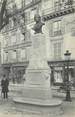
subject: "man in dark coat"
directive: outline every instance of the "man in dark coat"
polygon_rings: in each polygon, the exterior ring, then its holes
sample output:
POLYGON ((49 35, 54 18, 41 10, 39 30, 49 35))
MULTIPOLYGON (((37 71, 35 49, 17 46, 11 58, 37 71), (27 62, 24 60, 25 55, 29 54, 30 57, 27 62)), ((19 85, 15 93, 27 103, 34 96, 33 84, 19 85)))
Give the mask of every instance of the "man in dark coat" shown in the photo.
POLYGON ((9 92, 8 88, 9 84, 9 80, 5 77, 5 74, 1 82, 1 84, 3 96, 4 100, 6 98, 8 98, 8 90, 9 92))

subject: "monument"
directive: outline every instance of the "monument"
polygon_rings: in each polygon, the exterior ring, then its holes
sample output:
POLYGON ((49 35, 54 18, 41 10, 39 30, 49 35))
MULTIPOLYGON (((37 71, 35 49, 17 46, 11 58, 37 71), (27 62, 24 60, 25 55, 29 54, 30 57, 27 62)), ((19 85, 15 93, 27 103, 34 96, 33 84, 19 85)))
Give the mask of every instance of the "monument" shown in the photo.
POLYGON ((39 15, 35 15, 34 18, 34 20, 36 23, 33 28, 32 28, 35 32, 33 36, 31 36, 32 42, 32 48, 31 46, 32 55, 29 62, 28 68, 26 70, 26 75, 25 73, 26 80, 24 86, 24 88, 22 90, 21 96, 17 98, 14 98, 14 102, 16 103, 17 109, 19 106, 22 110, 26 111, 30 111, 34 113, 41 113, 46 114, 46 113, 50 114, 59 113, 61 112, 61 103, 63 103, 59 100, 55 99, 53 99, 51 91, 50 80, 50 69, 47 63, 46 48, 46 40, 45 36, 42 32, 42 27, 44 24, 43 22, 42 24, 41 17, 39 15))

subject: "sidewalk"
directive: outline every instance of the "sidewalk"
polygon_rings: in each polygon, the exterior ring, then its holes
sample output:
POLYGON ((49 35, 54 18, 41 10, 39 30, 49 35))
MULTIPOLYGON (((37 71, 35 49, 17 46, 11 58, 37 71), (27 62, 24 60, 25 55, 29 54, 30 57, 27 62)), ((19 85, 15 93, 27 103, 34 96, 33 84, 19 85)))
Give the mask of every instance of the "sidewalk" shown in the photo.
MULTIPOLYGON (((60 90, 59 92, 59 88, 55 87, 52 87, 52 93, 53 97, 62 98, 64 99, 66 95, 66 92, 63 90, 64 91, 60 90)), ((73 99, 75 99, 75 89, 73 89, 70 91, 71 97, 73 99)))

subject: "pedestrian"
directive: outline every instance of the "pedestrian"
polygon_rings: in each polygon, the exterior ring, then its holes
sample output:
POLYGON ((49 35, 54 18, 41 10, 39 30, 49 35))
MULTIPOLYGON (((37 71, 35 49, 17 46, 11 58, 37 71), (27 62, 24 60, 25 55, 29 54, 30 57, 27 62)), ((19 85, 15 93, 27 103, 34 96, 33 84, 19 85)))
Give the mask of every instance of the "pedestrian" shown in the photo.
POLYGON ((1 79, 1 84, 3 96, 4 100, 6 98, 8 98, 8 90, 9 92, 8 88, 9 84, 9 81, 5 76, 4 74, 2 81, 1 79))

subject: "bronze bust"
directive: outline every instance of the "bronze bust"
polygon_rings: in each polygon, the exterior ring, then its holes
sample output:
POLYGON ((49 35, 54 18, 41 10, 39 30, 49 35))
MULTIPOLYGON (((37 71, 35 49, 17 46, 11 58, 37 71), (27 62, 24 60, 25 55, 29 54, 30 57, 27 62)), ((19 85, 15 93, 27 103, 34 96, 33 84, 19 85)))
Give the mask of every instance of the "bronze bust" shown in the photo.
POLYGON ((35 31, 35 34, 40 33, 42 33, 42 26, 46 24, 42 22, 41 23, 41 18, 39 14, 37 14, 34 16, 34 20, 36 23, 32 29, 35 31))

